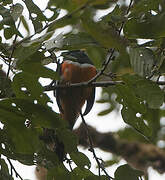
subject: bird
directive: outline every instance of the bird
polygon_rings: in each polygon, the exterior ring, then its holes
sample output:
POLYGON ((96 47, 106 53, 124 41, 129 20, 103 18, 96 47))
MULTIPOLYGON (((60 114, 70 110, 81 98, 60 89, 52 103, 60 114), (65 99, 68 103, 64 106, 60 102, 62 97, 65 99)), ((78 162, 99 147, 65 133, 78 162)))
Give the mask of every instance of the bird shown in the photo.
MULTIPOLYGON (((60 111, 61 117, 64 121, 68 122, 69 128, 71 131, 75 123, 80 114, 82 108, 86 101, 86 108, 82 115, 87 115, 91 110, 93 106, 95 99, 95 87, 68 87, 66 88, 58 88, 55 90, 56 100, 60 111)), ((97 73, 96 67, 95 67, 90 59, 84 51, 80 50, 71 50, 73 51, 63 52, 62 55, 64 57, 64 61, 58 66, 57 70, 60 76, 60 80, 56 83, 61 85, 78 83, 87 82, 95 77, 97 73)), ((61 142, 57 136, 56 131, 53 129, 43 128, 43 135, 39 138, 47 145, 48 149, 56 153, 58 157, 60 162, 63 162, 65 158, 65 154, 66 154, 63 142, 61 142)), ((35 172, 36 178, 39 180, 45 180, 47 175, 47 170, 41 165, 37 165, 35 172)))
MULTIPOLYGON (((88 114, 91 110, 93 106, 95 99, 95 87, 69 87, 67 88, 60 89, 60 88, 56 89, 56 100, 60 111, 61 117, 64 120, 69 123, 69 129, 71 129, 72 130, 75 123, 80 114, 82 108, 86 101, 86 108, 83 114, 84 116, 88 114)), ((58 84, 64 85, 68 84, 66 85, 77 83, 87 82, 96 76, 97 72, 96 68, 84 50, 73 50, 72 51, 64 52, 63 55, 64 59, 63 61, 60 65, 58 70, 60 77, 58 84)))

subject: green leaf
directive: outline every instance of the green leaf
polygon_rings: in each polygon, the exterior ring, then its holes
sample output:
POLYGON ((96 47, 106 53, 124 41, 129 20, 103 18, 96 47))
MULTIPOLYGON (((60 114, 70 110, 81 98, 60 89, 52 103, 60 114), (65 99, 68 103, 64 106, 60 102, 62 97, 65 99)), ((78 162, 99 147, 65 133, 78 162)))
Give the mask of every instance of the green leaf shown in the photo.
POLYGON ((98 116, 103 116, 108 114, 113 111, 112 110, 111 108, 108 108, 98 113, 98 116))
POLYGON ((113 27, 109 26, 108 27, 103 24, 102 24, 98 22, 94 22, 92 19, 91 14, 92 13, 88 10, 87 9, 81 17, 82 22, 83 26, 86 31, 87 32, 101 45, 106 48, 114 48, 122 52, 125 50, 125 45, 126 45, 124 40, 120 37, 113 27))
POLYGON ((89 57, 92 61, 94 64, 96 68, 100 68, 101 67, 103 62, 106 58, 107 52, 105 49, 100 46, 88 46, 90 47, 86 47, 86 51, 89 57))
POLYGON ((37 77, 41 77, 55 79, 57 80, 59 78, 58 73, 42 65, 42 61, 45 59, 44 53, 42 52, 37 51, 39 47, 39 44, 37 43, 27 47, 21 47, 21 48, 16 50, 15 53, 15 57, 18 58, 17 64, 17 68, 18 68, 24 71, 25 72, 30 73, 37 77), (23 54, 24 51, 24 56, 23 54))
POLYGON ((11 9, 11 16, 12 16, 14 21, 18 21, 17 20, 22 14, 24 8, 21 4, 17 3, 13 5, 11 9))
POLYGON ((41 145, 39 139, 39 133, 34 129, 29 129, 25 127, 24 122, 25 119, 20 120, 22 121, 15 121, 14 125, 10 126, 8 125, 4 127, 6 127, 8 136, 11 138, 12 142, 12 148, 15 152, 25 154, 32 154, 36 152, 38 152, 37 151, 41 145))
POLYGON ((156 83, 146 79, 144 79, 138 76, 133 76, 125 75, 124 77, 123 75, 123 80, 130 85, 130 88, 134 88, 133 89, 136 95, 145 101, 146 101, 149 107, 150 108, 155 109, 160 108, 164 101, 164 94, 162 90, 160 88, 156 83))
POLYGON ((14 180, 10 174, 9 175, 9 170, 7 165, 4 159, 0 159, 0 167, 1 165, 0 174, 0 179, 3 180, 14 180))
POLYGON ((51 102, 49 98, 46 94, 43 93, 44 90, 40 83, 38 82, 38 78, 35 76, 34 76, 31 74, 23 72, 22 72, 15 75, 13 81, 12 86, 15 93, 16 97, 28 99, 35 100, 40 104, 46 105, 49 102, 51 102))
POLYGON ((117 4, 113 10, 113 11, 109 13, 102 17, 101 16, 101 20, 106 24, 108 23, 110 24, 118 27, 118 25, 124 21, 125 21, 125 17, 123 16, 123 12, 119 5, 117 4))
POLYGON ((73 160, 76 165, 80 168, 84 168, 85 166, 89 167, 87 168, 90 169, 91 163, 87 156, 84 154, 80 152, 72 152, 70 155, 72 160, 73 160))
POLYGON ((30 32, 29 25, 26 20, 24 16, 20 16, 20 19, 25 29, 28 33, 29 35, 30 32))
POLYGON ((42 21, 46 21, 46 18, 38 6, 31 0, 27 0, 23 2, 25 3, 28 10, 30 14, 30 19, 31 19, 34 26, 35 32, 42 28, 43 27, 42 22, 42 21))
POLYGON ((143 175, 144 174, 143 172, 132 168, 127 164, 121 166, 119 166, 115 172, 115 180, 123 180, 123 178, 127 180, 139 180, 139 177, 143 175))
POLYGON ((122 104, 127 107, 129 107, 135 111, 137 113, 142 113, 142 114, 146 112, 146 108, 142 100, 136 96, 136 95, 133 89, 130 89, 132 88, 126 85, 117 85, 116 88, 117 96, 118 94, 117 101, 121 104, 122 104))
POLYGON ((11 27, 8 27, 12 30, 11 31, 9 34, 9 30, 8 29, 6 33, 5 33, 8 39, 9 35, 10 34, 16 34, 21 37, 23 38, 23 37, 19 31, 17 29, 15 25, 15 23, 13 17, 11 15, 10 10, 6 8, 1 5, 0 6, 0 14, 3 18, 0 22, 0 24, 3 28, 3 25, 7 25, 11 27))
POLYGON ((130 60, 132 68, 133 68, 134 72, 143 77, 150 76, 152 73, 153 68, 156 61, 155 58, 153 51, 150 49, 141 47, 139 48, 130 48, 130 60))
POLYGON ((50 169, 49 171, 48 169, 47 180, 51 180, 55 178, 52 177, 54 177, 58 180, 64 180, 65 179, 70 180, 69 172, 62 163, 61 164, 55 167, 50 169))
POLYGON ((11 28, 5 28, 4 31, 4 36, 6 40, 10 39, 10 37, 11 39, 14 34, 11 28))
POLYGON ((117 99, 116 99, 119 103, 123 105, 122 111, 121 112, 123 119, 126 123, 130 125, 139 132, 146 137, 151 137, 152 133, 151 129, 148 124, 146 124, 142 117, 138 117, 137 114, 145 114, 146 112, 146 106, 144 103, 144 101, 137 96, 136 97, 136 93, 134 89, 126 84, 127 85, 117 85, 116 87, 117 99))
POLYGON ((152 136, 152 132, 151 128, 147 125, 143 119, 144 118, 138 117, 137 116, 136 112, 132 109, 131 108, 123 107, 121 111, 121 112, 124 122, 130 125, 141 134, 148 138, 150 138, 152 136))
POLYGON ((13 2, 13 0, 4 0, 6 1, 2 0, 2 5, 5 6, 9 4, 12 4, 13 2))
POLYGON ((29 100, 16 98, 12 98, 14 99, 7 99, 0 101, 0 114, 2 118, 1 119, 2 123, 6 123, 10 122, 11 124, 14 123, 15 120, 23 121, 24 118, 24 120, 23 124, 27 119, 31 121, 34 126, 39 127, 56 128, 65 126, 65 122, 60 120, 59 115, 53 111, 52 110, 50 107, 38 104, 37 104, 34 102, 29 100))
POLYGON ((54 80, 60 79, 59 78, 59 77, 58 73, 50 69, 43 66, 42 63, 36 62, 26 62, 20 66, 20 70, 21 69, 25 72, 30 73, 37 77, 50 78, 54 80))
POLYGON ((156 13, 159 9, 159 6, 161 2, 161 0, 155 0, 157 1, 153 0, 139 0, 141 1, 137 1, 131 9, 131 13, 130 16, 137 16, 148 12, 152 10, 156 11, 156 13))
POLYGON ((17 65, 19 65, 21 63, 27 58, 32 55, 39 49, 40 45, 40 43, 35 43, 30 46, 25 47, 21 45, 22 46, 18 46, 16 50, 14 52, 14 57, 18 59, 17 65))
POLYGON ((49 8, 51 6, 57 6, 55 7, 62 9, 60 8, 65 9, 67 9, 65 10, 71 11, 75 9, 76 7, 76 3, 75 3, 71 0, 62 0, 64 1, 59 0, 53 1, 55 0, 50 0, 48 4, 49 8))
POLYGON ((67 49, 78 49, 87 48, 89 46, 95 46, 99 45, 97 43, 91 36, 84 32, 80 32, 76 34, 70 34, 66 35, 63 41, 64 49, 66 48, 67 49))
POLYGON ((85 168, 81 168, 77 167, 75 168, 74 168, 71 174, 71 179, 74 180, 83 180, 81 179, 86 178, 92 175, 93 175, 91 171, 85 168))
POLYGON ((3 19, 0 23, 1 24, 10 25, 8 26, 13 25, 14 25, 14 21, 10 13, 10 10, 1 5, 0 6, 0 14, 3 18, 3 19))
POLYGON ((151 15, 149 18, 143 19, 138 19, 134 17, 127 21, 124 27, 124 32, 125 36, 126 36, 131 39, 141 38, 143 39, 147 39, 160 38, 165 36, 165 14, 163 11, 163 13, 155 15, 151 15))
POLYGON ((69 153, 78 151, 77 150, 77 148, 78 140, 76 135, 68 129, 63 129, 64 128, 60 129, 57 129, 57 134, 59 138, 64 144, 65 150, 69 153))
POLYGON ((78 21, 78 17, 76 16, 77 14, 76 13, 74 14, 70 17, 71 16, 66 15, 63 17, 59 19, 58 19, 51 23, 51 25, 49 25, 48 32, 53 31, 54 31, 58 28, 64 27, 68 25, 73 25, 77 23, 78 21))

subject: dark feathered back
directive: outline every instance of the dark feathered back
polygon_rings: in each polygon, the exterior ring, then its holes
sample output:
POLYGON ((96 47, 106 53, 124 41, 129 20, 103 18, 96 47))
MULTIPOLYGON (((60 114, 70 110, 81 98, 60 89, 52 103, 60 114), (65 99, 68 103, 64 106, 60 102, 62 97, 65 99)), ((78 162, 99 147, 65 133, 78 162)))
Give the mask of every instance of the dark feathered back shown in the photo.
POLYGON ((86 64, 84 63, 92 64, 93 65, 92 61, 91 61, 85 51, 79 50, 71 50, 73 51, 64 52, 63 51, 62 56, 65 58, 63 59, 75 61, 80 63, 81 64, 86 64))

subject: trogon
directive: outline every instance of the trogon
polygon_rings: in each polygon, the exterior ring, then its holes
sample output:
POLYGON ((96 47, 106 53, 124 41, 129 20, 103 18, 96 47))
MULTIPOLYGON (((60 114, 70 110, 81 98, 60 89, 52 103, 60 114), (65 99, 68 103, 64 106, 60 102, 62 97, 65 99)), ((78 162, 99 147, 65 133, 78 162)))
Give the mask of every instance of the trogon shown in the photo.
MULTIPOLYGON (((63 120, 67 121, 69 125, 69 128, 72 129, 79 115, 83 105, 84 105, 86 101, 86 108, 84 112, 83 111, 83 115, 85 115, 89 113, 94 103, 95 97, 95 87, 69 87, 67 88, 60 89, 60 88, 56 90, 56 100, 63 120)), ((59 84, 72 84, 77 83, 86 82, 90 80, 94 77, 96 76, 97 72, 95 67, 92 62, 84 51, 80 50, 74 50, 67 52, 63 53, 64 58, 63 62, 60 66, 59 70, 60 78, 59 84)))

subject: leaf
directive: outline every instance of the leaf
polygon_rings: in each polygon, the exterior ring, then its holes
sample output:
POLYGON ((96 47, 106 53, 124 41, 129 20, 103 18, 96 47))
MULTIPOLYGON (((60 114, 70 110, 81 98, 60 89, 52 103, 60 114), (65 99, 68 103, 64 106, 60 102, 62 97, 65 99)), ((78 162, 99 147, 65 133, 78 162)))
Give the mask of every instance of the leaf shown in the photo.
POLYGON ((28 33, 29 36, 30 31, 29 26, 24 16, 20 16, 20 19, 25 29, 28 33))
POLYGON ((68 49, 78 49, 87 48, 89 46, 96 46, 98 45, 96 41, 88 34, 84 32, 80 32, 76 34, 70 34, 66 35, 63 41, 64 50, 65 48, 68 49))
POLYGON ((38 78, 35 76, 34 76, 31 74, 23 72, 22 72, 15 75, 13 81, 12 86, 15 93, 16 97, 28 99, 35 100, 40 104, 46 105, 50 101, 49 97, 45 94, 43 92, 44 90, 40 83, 38 82, 38 78))
MULTIPOLYGON (((10 10, 6 8, 1 5, 0 6, 0 14, 3 18, 0 22, 0 24, 3 28, 3 25, 7 25, 11 27, 9 27, 12 31, 10 33, 11 33, 13 34, 11 35, 16 34, 22 38, 23 38, 23 37, 19 31, 17 29, 15 25, 15 23, 13 17, 11 15, 10 10)), ((7 37, 9 36, 9 31, 8 29, 8 32, 5 34, 8 34, 7 37)))
POLYGON ((71 179, 74 180, 78 180, 76 179, 81 180, 84 178, 88 178, 87 177, 92 175, 92 172, 89 170, 85 168, 81 168, 77 167, 75 168, 74 168, 71 174, 71 179))
POLYGON ((25 59, 32 55, 39 49, 40 45, 40 43, 35 43, 30 46, 25 47, 21 45, 17 47, 17 48, 14 52, 14 57, 18 59, 17 65, 21 64, 25 59))
POLYGON ((13 5, 11 9, 11 16, 12 16, 14 21, 18 21, 17 20, 22 14, 24 7, 19 3, 17 3, 13 5))
POLYGON ((136 96, 136 94, 133 88, 127 85, 117 85, 116 87, 117 99, 116 99, 119 103, 123 105, 122 112, 121 110, 122 117, 124 121, 125 122, 130 125, 135 129, 141 134, 148 138, 151 137, 152 133, 151 129, 148 124, 146 124, 142 117, 138 117, 137 114, 145 114, 146 112, 146 107, 143 101, 143 100, 136 96))
POLYGON ((37 77, 41 77, 55 79, 57 80, 59 78, 58 73, 42 65, 42 62, 45 58, 44 53, 39 51, 37 51, 39 47, 39 44, 37 43, 34 45, 32 45, 28 47, 21 47, 19 50, 15 51, 15 57, 19 58, 16 64, 18 69, 20 69, 24 71, 25 72, 30 73, 37 77), (24 56, 23 54, 24 51, 24 56))
POLYGON ((58 73, 42 65, 42 63, 36 62, 27 62, 26 64, 26 62, 20 66, 20 70, 21 69, 25 72, 30 73, 37 77, 50 78, 54 80, 60 79, 59 78, 59 77, 58 73))
POLYGON ((156 61, 155 58, 153 51, 150 49, 141 47, 139 48, 130 48, 130 60, 132 68, 133 68, 134 72, 143 77, 150 76, 152 73, 153 68, 156 61))
POLYGON ((119 5, 117 4, 113 10, 113 11, 109 13, 104 16, 101 17, 101 19, 105 24, 110 23, 112 24, 110 25, 119 25, 116 23, 120 23, 124 21, 125 21, 125 17, 123 16, 123 12, 119 5))
POLYGON ((49 25, 48 32, 54 31, 58 28, 64 27, 68 25, 73 25, 77 23, 78 21, 78 17, 76 16, 78 16, 76 13, 74 14, 70 17, 71 16, 66 15, 63 17, 58 19, 51 23, 51 25, 49 25))
POLYGON ((14 180, 10 174, 9 175, 9 170, 7 165, 4 159, 0 159, 0 167, 1 165, 0 174, 0 179, 3 180, 14 180))
POLYGON ((142 1, 137 1, 131 9, 131 13, 130 16, 138 16, 138 15, 146 13, 152 10, 157 11, 159 10, 159 6, 161 2, 161 0, 155 0, 157 1, 153 0, 140 0, 142 1))
POLYGON ((115 180, 123 180, 123 178, 124 176, 124 179, 131 180, 139 180, 139 177, 143 175, 144 174, 143 172, 132 168, 127 164, 121 166, 119 166, 115 172, 115 180))
POLYGON ((133 88, 136 95, 145 101, 146 101, 149 107, 150 108, 155 109, 160 108, 164 101, 164 94, 162 90, 160 88, 156 83, 146 79, 144 79, 135 75, 136 76, 132 76, 126 75, 124 77, 123 75, 123 80, 131 86, 130 88, 133 88))
POLYGON ((91 163, 87 156, 86 155, 82 153, 77 151, 78 152, 73 152, 70 154, 71 158, 74 162, 79 168, 85 168, 83 167, 87 166, 89 170, 91 166, 91 163))
POLYGON ((56 128, 65 126, 65 122, 61 121, 59 118, 58 114, 53 111, 52 110, 50 107, 38 104, 37 104, 34 102, 29 100, 18 98, 15 98, 11 99, 7 99, 0 101, 0 110, 1 120, 3 123, 7 123, 10 122, 11 124, 14 123, 15 119, 17 120, 24 121, 21 119, 27 120, 31 120, 34 126, 39 127, 56 128))
POLYGON ((47 180, 51 180, 55 178, 52 177, 54 177, 58 180, 59 179, 60 180, 65 179, 70 180, 69 176, 69 172, 62 163, 61 164, 55 167, 50 169, 49 171, 48 169, 47 180))
POLYGON ((13 0, 4 0, 6 1, 2 0, 2 5, 5 6, 9 4, 12 4, 13 2, 13 0))
POLYGON ((155 15, 151 15, 151 17, 144 19, 138 19, 134 17, 127 21, 125 25, 123 30, 126 37, 131 38, 129 39, 134 39, 138 38, 147 39, 160 38, 165 36, 165 14, 163 11, 163 13, 155 15))
POLYGON ((117 85, 116 88, 117 96, 118 94, 117 101, 121 104, 122 104, 127 107, 131 107, 131 109, 132 109, 137 113, 142 113, 142 114, 146 112, 146 108, 142 100, 136 96, 136 95, 133 89, 132 90, 129 86, 125 85, 117 85))
POLYGON ((89 57, 92 61, 94 64, 96 68, 100 68, 101 67, 104 60, 106 59, 107 51, 103 48, 99 46, 88 46, 90 47, 86 47, 86 51, 89 57))
POLYGON ((30 18, 32 21, 35 31, 36 32, 43 27, 42 22, 42 21, 46 21, 46 18, 38 6, 31 0, 27 0, 23 2, 25 3, 28 10, 30 14, 30 18))
POLYGON ((137 117, 135 110, 134 112, 133 109, 125 107, 123 107, 121 111, 121 112, 124 122, 130 125, 141 134, 148 138, 150 138, 152 135, 152 131, 150 127, 146 124, 142 117, 137 117))
POLYGON ((9 38, 13 38, 11 37, 15 34, 14 33, 11 28, 5 28, 4 31, 4 36, 6 40, 11 39, 9 38))
POLYGON ((41 142, 39 140, 39 133, 35 132, 37 131, 33 129, 29 129, 25 127, 23 119, 22 118, 22 122, 17 120, 18 121, 15 121, 14 125, 10 126, 6 126, 8 136, 11 137, 12 143, 12 148, 15 152, 25 154, 31 154, 36 153, 39 147, 41 142))
POLYGON ((112 110, 111 108, 108 108, 98 113, 98 116, 103 116, 108 114, 113 111, 112 110))
POLYGON ((8 26, 12 25, 16 25, 14 23, 14 21, 10 13, 10 10, 1 5, 0 6, 0 14, 3 18, 3 19, 0 23, 1 24, 10 25, 8 26))
POLYGON ((78 151, 77 150, 77 148, 78 140, 76 135, 68 129, 65 129, 61 128, 63 129, 59 129, 57 130, 57 134, 58 138, 64 143, 65 150, 69 153, 78 151))
POLYGON ((91 17, 91 12, 90 12, 86 10, 82 16, 81 17, 82 22, 83 26, 86 31, 87 32, 101 45, 106 48, 115 48, 120 51, 123 52, 125 48, 125 43, 123 39, 118 35, 114 28, 110 26, 106 27, 105 24, 102 24, 98 22, 94 22, 91 17))

